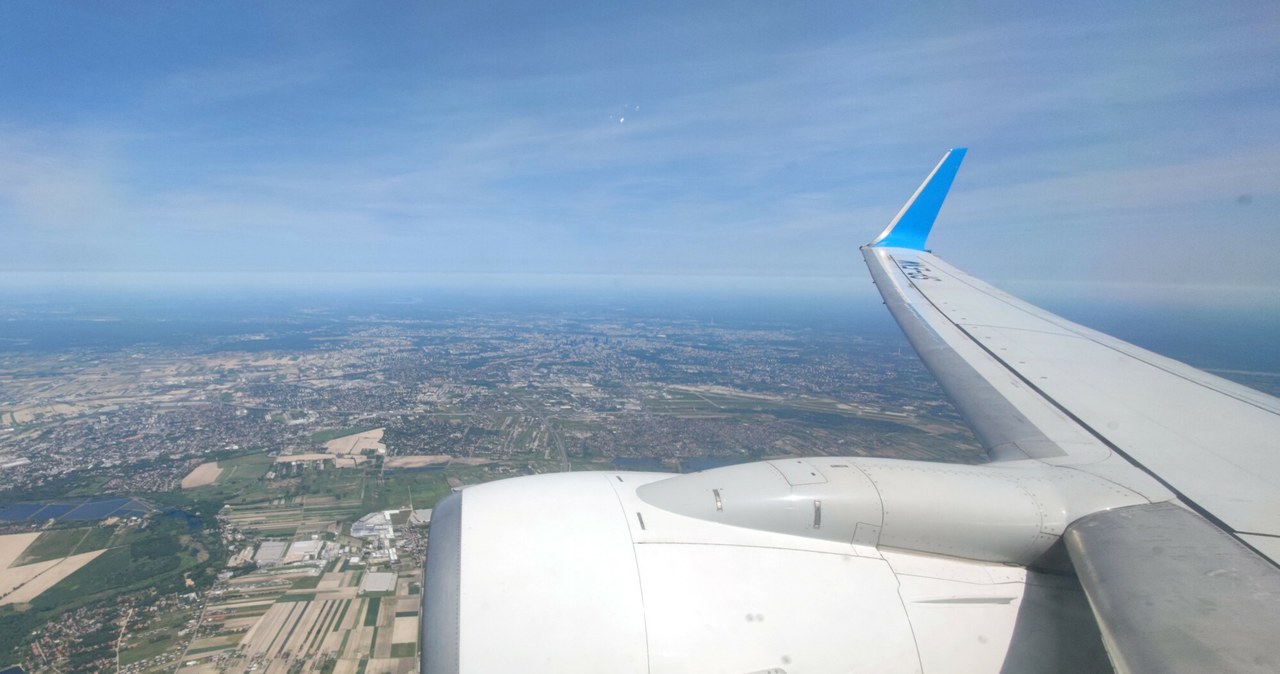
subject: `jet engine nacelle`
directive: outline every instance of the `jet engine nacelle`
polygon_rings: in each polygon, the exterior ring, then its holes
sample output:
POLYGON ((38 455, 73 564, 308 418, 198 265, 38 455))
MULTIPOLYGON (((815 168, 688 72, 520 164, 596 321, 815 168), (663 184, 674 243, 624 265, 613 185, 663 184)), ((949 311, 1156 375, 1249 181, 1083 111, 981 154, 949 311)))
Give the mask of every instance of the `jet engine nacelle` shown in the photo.
POLYGON ((746 464, 686 475, 598 472, 531 476, 473 486, 442 500, 433 513, 423 598, 423 671, 433 674, 512 672, 795 674, 810 672, 1098 671, 1107 667, 1093 616, 1073 577, 1037 574, 1021 566, 1041 554, 1079 513, 1126 503, 1135 497, 1100 480, 1037 464, 976 467, 856 458, 823 458, 746 464), (1041 627, 1029 631, 1016 628, 1024 621, 1041 627))
POLYGON ((873 458, 822 458, 778 460, 737 465, 669 478, 639 487, 639 497, 653 506, 698 519, 735 526, 832 541, 942 555, 972 560, 1029 565, 1042 555, 1075 519, 1100 510, 1148 502, 1140 497, 1100 478, 1031 461, 971 466, 873 458))

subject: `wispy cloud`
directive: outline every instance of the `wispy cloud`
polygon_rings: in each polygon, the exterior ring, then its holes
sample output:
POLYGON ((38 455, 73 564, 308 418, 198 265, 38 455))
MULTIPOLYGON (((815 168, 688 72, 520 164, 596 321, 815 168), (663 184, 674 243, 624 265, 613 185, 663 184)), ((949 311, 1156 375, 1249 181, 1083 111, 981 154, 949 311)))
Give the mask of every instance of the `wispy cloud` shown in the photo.
MULTIPOLYGON (((1089 16, 1068 10, 920 17, 894 10, 869 10, 794 36, 777 26, 796 17, 751 5, 738 23, 709 23, 708 9, 688 9, 683 22, 625 13, 613 18, 536 17, 518 32, 488 22, 459 29, 425 23, 420 35, 365 33, 337 22, 317 27, 279 52, 258 48, 182 61, 135 86, 136 99, 55 124, 12 119, 0 139, 0 213, 27 254, 5 261, 9 268, 228 269, 803 274, 857 274, 856 245, 877 232, 947 147, 966 143, 974 148, 935 240, 961 260, 1009 278, 1040 273, 1061 279, 1150 275, 1170 281, 1204 232, 1234 228, 1233 239, 1275 246, 1272 213, 1280 186, 1272 158, 1280 147, 1280 90, 1270 66, 1280 55, 1275 11, 1242 17, 1209 9, 1146 15, 1112 8, 1089 16), (1108 241, 1145 245, 1149 255, 1136 263, 1095 245, 1104 232, 1108 241), (1152 222, 1159 222, 1171 243, 1152 244, 1152 222), (102 248, 86 256, 86 240, 102 248)), ((1218 262, 1208 274, 1280 286, 1280 270, 1242 271, 1218 262)))
POLYGON ((122 134, 114 132, 60 132, 45 130, 30 132, 0 127, 0 206, 6 209, 9 230, 78 231, 109 228, 120 225, 124 209, 126 186, 121 182, 118 148, 124 141, 122 134))

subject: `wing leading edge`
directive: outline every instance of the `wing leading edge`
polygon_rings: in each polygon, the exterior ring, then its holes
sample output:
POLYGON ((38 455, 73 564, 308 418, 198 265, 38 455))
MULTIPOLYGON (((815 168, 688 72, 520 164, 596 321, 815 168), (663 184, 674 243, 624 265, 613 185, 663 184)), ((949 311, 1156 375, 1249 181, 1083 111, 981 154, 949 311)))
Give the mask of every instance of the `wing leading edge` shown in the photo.
POLYGON ((889 311, 996 462, 1033 461, 1091 474, 1146 497, 1152 503, 1086 516, 1069 529, 1064 540, 1099 623, 1117 672, 1206 671, 1273 671, 1280 663, 1280 649, 1261 636, 1280 632, 1280 440, 1280 400, 1076 324, 1020 300, 962 272, 925 250, 925 242, 964 152, 953 149, 946 156, 891 225, 863 250, 864 258, 889 311), (913 207, 926 194, 926 209, 913 207))

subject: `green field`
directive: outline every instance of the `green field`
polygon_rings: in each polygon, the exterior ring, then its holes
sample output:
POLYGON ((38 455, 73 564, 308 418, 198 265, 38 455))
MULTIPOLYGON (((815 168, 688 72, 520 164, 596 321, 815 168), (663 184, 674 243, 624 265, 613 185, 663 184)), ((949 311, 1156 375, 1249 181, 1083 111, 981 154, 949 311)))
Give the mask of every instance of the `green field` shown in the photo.
POLYGON ((273 464, 274 459, 262 451, 235 457, 217 462, 221 472, 213 484, 185 490, 193 499, 231 503, 253 503, 270 499, 273 495, 264 477, 273 464))
POLYGON ((379 477, 370 477, 367 484, 361 506, 364 512, 379 510, 406 508, 412 503, 413 508, 430 508, 451 491, 445 477, 455 472, 451 469, 443 472, 388 472, 379 477))
POLYGON ((304 495, 321 499, 327 497, 332 498, 334 502, 308 508, 308 510, 316 510, 322 508, 341 509, 347 504, 354 506, 364 486, 364 476, 365 468, 347 468, 345 469, 328 469, 322 470, 308 469, 301 475, 301 482, 296 491, 297 495, 304 495))
POLYGON ((114 527, 95 526, 84 528, 49 530, 44 532, 24 551, 22 556, 14 563, 18 566, 63 558, 70 555, 102 549, 108 546, 115 531, 114 527))
POLYGON ((292 581, 292 589, 296 590, 315 589, 318 585, 321 579, 321 575, 315 575, 296 579, 292 581))
POLYGON ((35 599, 32 605, 41 608, 59 608, 98 596, 106 596, 150 586, 168 587, 174 590, 182 587, 181 573, 197 564, 190 551, 178 542, 181 526, 171 521, 158 520, 145 530, 129 530, 116 541, 116 545, 35 599))

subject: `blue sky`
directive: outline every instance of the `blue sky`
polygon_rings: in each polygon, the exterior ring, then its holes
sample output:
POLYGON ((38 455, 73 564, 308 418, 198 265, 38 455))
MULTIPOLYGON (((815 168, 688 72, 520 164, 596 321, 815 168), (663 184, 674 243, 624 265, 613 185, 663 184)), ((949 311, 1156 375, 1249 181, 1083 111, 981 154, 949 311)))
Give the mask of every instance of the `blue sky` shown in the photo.
POLYGON ((930 245, 949 260, 998 284, 1121 284, 1126 287, 1228 286, 1280 298, 1280 59, 1280 8, 1270 3, 1112 3, 1016 3, 946 7, 939 3, 777 2, 631 3, 415 2, 12 2, 0 9, 0 274, 109 272, 358 274, 363 273, 750 276, 842 284, 866 278, 856 247, 876 235, 948 147, 971 148, 930 245))

